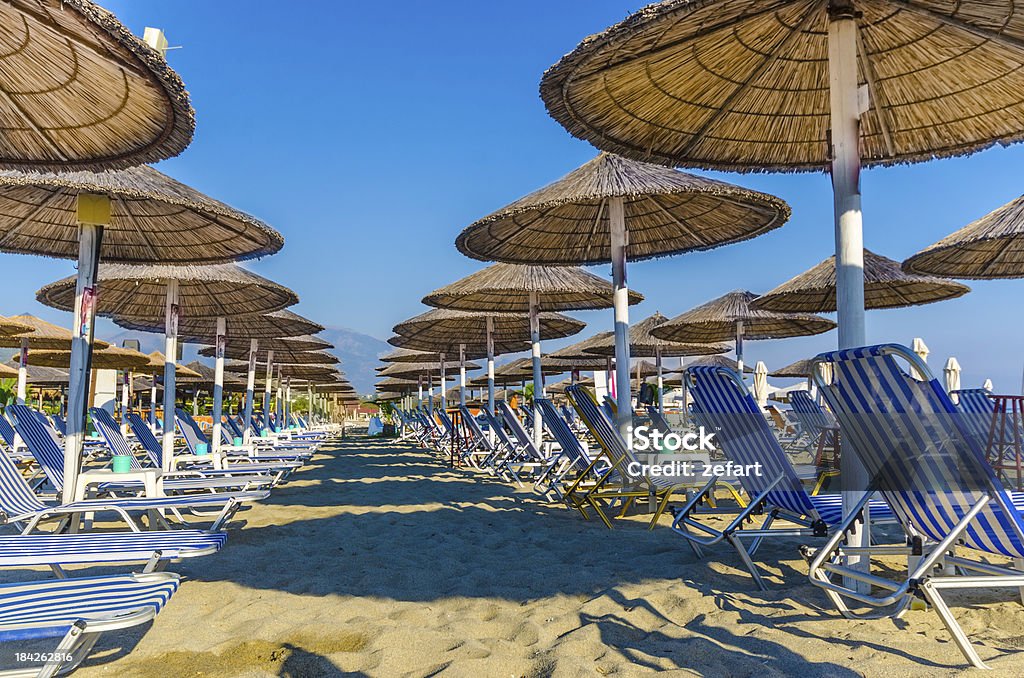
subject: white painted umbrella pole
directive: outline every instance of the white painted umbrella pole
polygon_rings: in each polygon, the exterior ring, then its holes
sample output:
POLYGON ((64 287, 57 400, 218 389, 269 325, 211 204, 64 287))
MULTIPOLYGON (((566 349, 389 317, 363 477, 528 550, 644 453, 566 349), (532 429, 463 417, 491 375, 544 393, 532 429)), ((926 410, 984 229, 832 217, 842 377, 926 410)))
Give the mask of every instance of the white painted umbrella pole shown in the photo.
POLYGON ((418 391, 417 402, 418 406, 422 405, 423 397, 423 386, 422 375, 417 375, 417 387, 418 391))
POLYGON ((81 462, 84 441, 92 348, 94 336, 95 290, 103 232, 103 225, 109 222, 110 207, 108 197, 82 194, 78 198, 78 219, 80 227, 79 255, 69 373, 69 395, 67 417, 67 435, 65 439, 63 503, 71 503, 74 499, 75 489, 81 462))
POLYGON ((247 387, 242 429, 243 429, 243 443, 248 443, 250 439, 251 431, 250 423, 252 419, 255 382, 255 374, 258 351, 258 339, 252 338, 250 342, 247 371, 247 387))
POLYGON ((486 328, 487 371, 487 389, 488 393, 487 400, 487 406, 488 410, 493 417, 494 413, 495 380, 494 371, 494 350, 493 327, 493 317, 488 315, 485 320, 486 328))
POLYGON ((291 412, 291 376, 285 378, 284 383, 285 394, 284 401, 284 408, 282 420, 282 424, 284 428, 287 428, 289 424, 291 412))
POLYGON ((610 198, 608 205, 609 209, 613 290, 614 334, 615 341, 617 425, 624 440, 629 440, 629 428, 632 424, 632 409, 629 371, 630 361, 628 303, 628 286, 626 274, 627 235, 625 222, 624 203, 621 197, 610 198))
POLYGON ((120 429, 123 437, 127 437, 127 433, 128 427, 127 418, 130 405, 130 390, 132 375, 131 370, 123 369, 121 400, 121 418, 120 429))
POLYGON ((283 371, 282 367, 278 364, 277 369, 277 377, 276 381, 277 385, 276 392, 276 405, 275 410, 277 415, 278 425, 279 429, 284 416, 285 410, 285 405, 284 401, 285 393, 283 371))
POLYGON ((433 419, 433 408, 434 396, 432 375, 428 373, 428 397, 427 408, 429 416, 433 419))
POLYGON ((534 401, 533 408, 534 416, 533 439, 535 446, 539 449, 542 444, 543 429, 541 412, 538 399, 542 397, 543 383, 541 360, 539 305, 538 293, 531 291, 529 295, 529 316, 531 343, 533 379, 533 395, 534 401))
POLYGON ((215 354, 215 364, 212 415, 213 422, 212 437, 212 452, 220 451, 222 436, 223 389, 224 367, 224 361, 226 346, 226 318, 218 317, 216 323, 216 337, 214 346, 215 354))
POLYGON ((440 371, 439 380, 439 386, 440 406, 442 410, 446 409, 446 396, 445 392, 446 388, 446 356, 444 352, 440 352, 439 355, 439 367, 440 371))
MULTIPOLYGON (((852 1, 831 3, 828 31, 832 154, 831 172, 834 196, 838 332, 840 349, 863 346, 866 342, 864 298, 863 242, 861 202, 859 179, 861 164, 859 152, 858 57, 858 43, 856 14, 852 1)), ((868 475, 854 454, 843 454, 841 458, 841 472, 843 485, 848 488, 867 487, 868 475)), ((870 518, 865 506, 863 525, 849 535, 847 543, 854 547, 866 546, 870 527, 870 518)), ((844 514, 853 509, 863 496, 862 492, 843 492, 844 514)), ((867 571, 869 560, 860 556, 848 556, 848 566, 867 571)), ((863 592, 870 591, 870 584, 849 579, 845 582, 863 592)))
POLYGON ((22 338, 20 342, 19 365, 17 387, 17 404, 24 405, 26 401, 27 389, 27 378, 28 356, 29 343, 28 338, 22 338))
POLYGON ((657 375, 657 388, 658 392, 657 399, 657 405, 659 413, 664 417, 664 401, 663 397, 664 383, 663 374, 662 355, 660 345, 656 345, 655 352, 657 375))
POLYGON ((744 331, 744 322, 741 320, 736 322, 736 332, 735 347, 737 362, 737 371, 742 381, 744 378, 743 343, 744 331))
POLYGON ((465 345, 460 343, 459 348, 460 372, 460 406, 465 406, 466 400, 465 398, 466 384, 465 349, 465 345))
POLYGON ((173 455, 175 436, 176 359, 177 355, 179 311, 178 297, 179 285, 177 280, 168 280, 166 288, 165 323, 165 365, 163 411, 162 464, 164 472, 174 471, 173 455))
POLYGON ((150 428, 155 434, 157 429, 156 424, 157 396, 157 375, 152 373, 151 377, 150 400, 150 415, 149 420, 150 428))
POLYGON ((312 421, 313 415, 313 391, 312 382, 307 382, 307 414, 311 422, 312 421))
POLYGON ((270 426, 271 402, 271 398, 273 383, 273 371, 274 351, 269 349, 267 353, 265 378, 263 402, 263 411, 262 430, 269 430, 270 426))

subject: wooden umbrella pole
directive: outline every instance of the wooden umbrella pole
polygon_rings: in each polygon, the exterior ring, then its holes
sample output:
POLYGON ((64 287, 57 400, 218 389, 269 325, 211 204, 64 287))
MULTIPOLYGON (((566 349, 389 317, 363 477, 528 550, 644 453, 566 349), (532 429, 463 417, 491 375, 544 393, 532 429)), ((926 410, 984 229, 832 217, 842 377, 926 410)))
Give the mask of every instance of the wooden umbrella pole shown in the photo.
POLYGON ((460 406, 465 406, 466 402, 465 396, 466 384, 465 350, 465 345, 460 343, 459 346, 460 374, 460 406))
POLYGON ((271 402, 271 397, 273 382, 273 370, 274 352, 271 348, 267 353, 267 357, 263 401, 263 411, 262 430, 269 430, 270 426, 271 402))
POLYGON ((226 346, 226 318, 218 317, 216 321, 215 362, 213 397, 212 415, 213 423, 212 437, 213 443, 211 453, 219 452, 221 446, 222 432, 223 391, 224 361, 226 346))
POLYGON ((79 194, 77 201, 78 220, 80 228, 79 255, 69 373, 69 396, 67 416, 67 434, 65 438, 63 502, 68 503, 74 501, 78 472, 80 468, 84 441, 92 348, 94 335, 95 290, 104 226, 109 224, 110 206, 109 197, 89 194, 79 194))
POLYGON ((27 387, 27 377, 28 357, 29 341, 27 337, 23 337, 20 342, 19 365, 17 387, 17 404, 24 405, 26 401, 27 387))
POLYGON ((446 397, 445 393, 446 383, 446 356, 444 352, 439 353, 439 367, 440 371, 439 380, 439 385, 440 405, 442 410, 446 409, 446 397))
MULTIPOLYGON (((831 170, 834 198, 838 332, 840 349, 863 346, 866 342, 865 320, 862 217, 859 181, 860 168, 857 45, 857 14, 852 0, 832 0, 830 4, 828 33, 831 119, 832 161, 831 170)), ((866 471, 854 454, 843 454, 841 458, 842 484, 847 488, 866 488, 869 479, 866 471)), ((848 535, 848 544, 853 547, 867 546, 871 520, 865 506, 863 523, 848 535)), ((842 493, 844 514, 852 510, 862 499, 863 491, 847 491, 842 493)), ((846 563, 852 568, 868 571, 869 558, 849 555, 846 563)), ((846 583, 865 593, 871 590, 869 583, 847 579, 846 583)))
POLYGON ((541 357, 539 308, 539 299, 536 291, 531 291, 529 295, 529 316, 531 343, 533 379, 533 409, 534 415, 533 442, 539 450, 541 446, 543 430, 542 421, 542 416, 538 400, 542 396, 543 384, 541 357))
POLYGON ((255 378, 256 364, 258 353, 258 339, 252 338, 250 342, 247 371, 247 381, 246 398, 243 419, 243 444, 249 443, 251 428, 250 424, 253 414, 253 403, 255 384, 255 378))
POLYGON ((178 294, 179 290, 178 280, 167 280, 166 291, 165 320, 165 365, 163 411, 162 464, 164 472, 174 471, 173 457, 175 434, 176 361, 178 338, 179 304, 178 294))
POLYGON ((628 301, 628 286, 626 272, 627 237, 623 198, 615 197, 608 201, 610 227, 613 293, 614 331, 615 338, 617 426, 624 440, 629 440, 629 429, 632 424, 632 410, 629 368, 630 364, 628 301))

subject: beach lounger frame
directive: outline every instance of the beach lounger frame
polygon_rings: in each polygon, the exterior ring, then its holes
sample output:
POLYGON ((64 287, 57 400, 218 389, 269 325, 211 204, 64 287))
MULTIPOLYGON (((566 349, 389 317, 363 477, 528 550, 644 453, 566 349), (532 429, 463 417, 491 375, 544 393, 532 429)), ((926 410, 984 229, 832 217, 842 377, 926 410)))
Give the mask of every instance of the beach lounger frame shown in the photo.
POLYGON ((816 378, 817 385, 845 431, 850 450, 862 461, 875 483, 821 549, 803 549, 809 562, 811 583, 822 588, 843 616, 851 618, 899 617, 916 597, 924 598, 939 617, 969 664, 979 668, 987 668, 944 600, 943 591, 970 588, 1014 588, 1020 595, 1024 582, 1024 520, 1021 513, 1021 497, 1005 490, 986 460, 975 435, 924 362, 911 349, 893 343, 820 354, 813 362, 833 365, 833 384, 816 378), (848 547, 844 543, 848 531, 861 519, 864 507, 875 492, 884 495, 907 534, 909 547, 878 546, 848 547), (861 555, 908 555, 920 558, 901 583, 846 566, 843 556, 855 553, 861 555), (1013 566, 1002 566, 956 554, 958 548, 1012 558, 1013 566), (863 593, 840 579, 861 581, 883 590, 884 594, 863 593), (871 614, 855 614, 846 601, 853 601, 875 609, 871 614), (904 372, 895 358, 903 359, 913 368, 904 372))

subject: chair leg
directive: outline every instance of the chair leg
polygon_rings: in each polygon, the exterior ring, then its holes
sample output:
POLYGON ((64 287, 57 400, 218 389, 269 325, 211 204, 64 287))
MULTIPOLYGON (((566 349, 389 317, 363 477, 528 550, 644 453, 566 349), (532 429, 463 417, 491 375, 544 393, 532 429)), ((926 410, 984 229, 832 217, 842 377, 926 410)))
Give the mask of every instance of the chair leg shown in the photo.
POLYGON ((756 565, 753 561, 750 555, 742 543, 741 539, 731 533, 725 537, 736 549, 742 560, 749 571, 758 589, 762 591, 766 591, 767 587, 756 565))
POLYGON ((926 580, 919 587, 928 602, 934 609, 951 635, 956 644, 970 664, 979 669, 985 669, 989 668, 981 659, 961 627, 956 621, 941 595, 930 580, 926 580))

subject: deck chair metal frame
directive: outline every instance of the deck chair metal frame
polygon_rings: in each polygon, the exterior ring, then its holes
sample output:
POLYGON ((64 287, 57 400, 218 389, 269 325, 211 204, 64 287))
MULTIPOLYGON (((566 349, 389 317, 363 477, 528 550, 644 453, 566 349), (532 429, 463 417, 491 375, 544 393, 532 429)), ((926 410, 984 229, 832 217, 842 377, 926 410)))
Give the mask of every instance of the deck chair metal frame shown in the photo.
POLYGON ((893 343, 820 354, 813 362, 831 364, 834 373, 831 385, 816 377, 819 387, 844 430, 850 451, 858 456, 872 478, 872 487, 824 546, 817 550, 805 549, 812 584, 822 588, 843 616, 851 618, 899 617, 917 596, 930 604, 971 666, 987 668, 944 600, 943 591, 972 588, 1024 588, 1024 520, 1020 511, 1024 496, 1006 491, 989 465, 969 425, 921 359, 910 349, 893 343), (871 497, 877 493, 885 497, 908 536, 909 547, 870 546, 854 548, 843 543, 871 497), (901 583, 846 566, 843 556, 855 553, 861 555, 906 555, 920 558, 901 583), (1013 566, 999 566, 977 559, 957 555, 958 548, 1012 558, 1013 566), (862 581, 883 590, 884 594, 863 593, 839 579, 862 581), (850 600, 875 609, 871 614, 856 614, 846 602, 850 600), (895 359, 905 360, 912 369, 904 372, 895 359))

